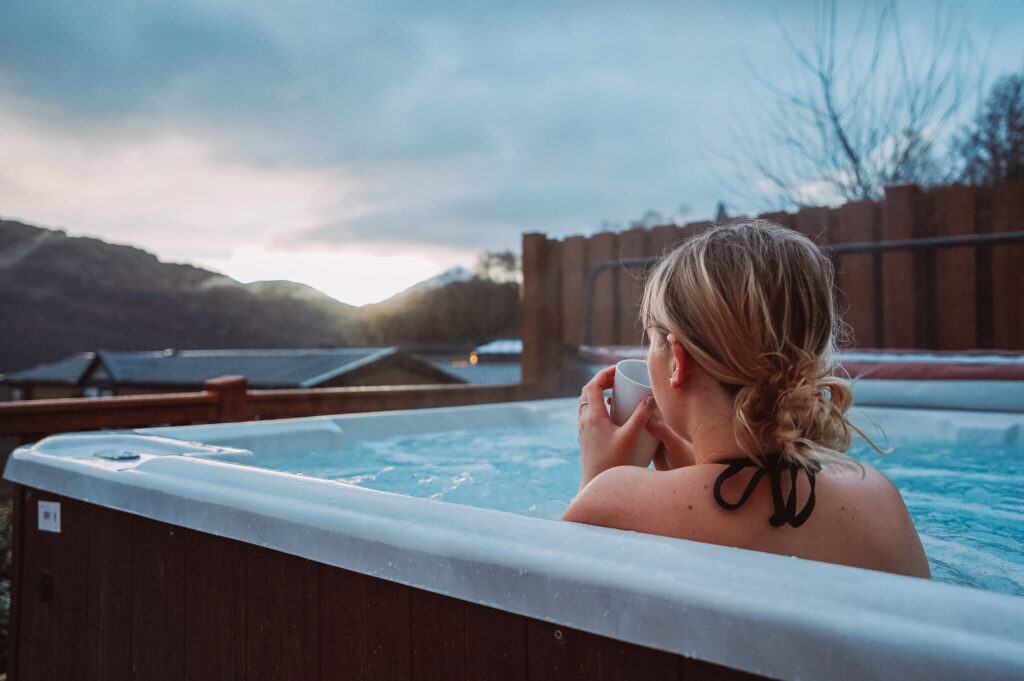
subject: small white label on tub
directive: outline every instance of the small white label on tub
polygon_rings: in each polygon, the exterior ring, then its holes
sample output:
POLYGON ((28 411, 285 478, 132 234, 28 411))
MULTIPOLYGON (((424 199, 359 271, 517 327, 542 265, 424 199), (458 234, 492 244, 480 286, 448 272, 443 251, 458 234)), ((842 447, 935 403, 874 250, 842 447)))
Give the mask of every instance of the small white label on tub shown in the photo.
POLYGON ((39 530, 60 533, 61 529, 60 516, 60 503, 56 502, 38 501, 38 524, 39 530))

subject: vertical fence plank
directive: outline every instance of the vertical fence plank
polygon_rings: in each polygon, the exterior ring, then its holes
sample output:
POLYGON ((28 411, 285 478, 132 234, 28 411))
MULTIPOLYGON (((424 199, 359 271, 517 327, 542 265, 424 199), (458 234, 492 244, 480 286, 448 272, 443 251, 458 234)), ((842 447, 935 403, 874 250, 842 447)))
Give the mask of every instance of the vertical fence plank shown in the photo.
POLYGON ((660 256, 665 255, 682 243, 682 242, 689 234, 684 233, 683 229, 674 225, 664 225, 651 228, 648 238, 648 247, 651 255, 660 256))
POLYGON ((17 654, 18 668, 12 677, 29 681, 59 681, 81 677, 86 667, 86 625, 89 599, 88 564, 88 508, 86 504, 41 491, 24 488, 22 521, 19 530, 24 533, 19 601, 20 644, 22 648, 17 654), (60 503, 61 528, 59 533, 40 530, 38 523, 39 501, 60 503))
POLYGON ((523 238, 523 265, 524 277, 521 304, 521 337, 523 345, 522 362, 522 382, 540 386, 542 393, 553 395, 557 389, 557 382, 562 363, 561 318, 561 279, 559 271, 559 243, 545 238, 543 234, 526 234, 523 238))
MULTIPOLYGON (((1017 350, 1024 349, 1024 244, 1010 244, 992 247, 992 313, 993 344, 996 349, 1017 350)), ((992 224, 994 232, 1024 231, 1024 181, 1019 180, 995 185, 992 192, 992 224)))
MULTIPOLYGON (((604 346, 617 344, 618 302, 618 268, 608 268, 596 277, 591 295, 592 306, 589 332, 593 345, 604 346)), ((614 233, 604 232, 592 236, 588 243, 585 269, 588 275, 601 263, 618 260, 617 249, 617 238, 614 233)), ((585 301, 587 292, 583 292, 585 301)))
MULTIPOLYGON (((891 348, 920 348, 925 346, 917 342, 923 333, 926 311, 922 309, 917 291, 928 284, 920 267, 920 259, 910 252, 889 252, 882 255, 884 298, 879 301, 883 306, 884 332, 885 346, 891 348)), ((916 238, 924 231, 920 225, 922 205, 920 189, 915 185, 887 186, 882 207, 882 240, 895 240, 916 238)))
MULTIPOLYGON (((983 245, 974 247, 974 263, 976 275, 975 298, 976 335, 979 348, 994 348, 993 300, 992 247, 983 245)), ((975 216, 974 220, 976 231, 980 234, 990 234, 993 230, 993 213, 992 209, 993 187, 977 187, 975 195, 975 216)))
MULTIPOLYGON (((861 348, 884 347, 883 328, 878 320, 882 294, 876 290, 875 265, 880 262, 880 256, 873 254, 853 254, 839 257, 836 269, 837 285, 842 293, 839 303, 846 323, 850 328, 855 346, 861 348)), ((876 241, 878 213, 877 203, 868 201, 847 203, 838 209, 835 226, 831 235, 834 244, 876 241)))
MULTIPOLYGON (((621 345, 641 345, 643 338, 643 333, 638 321, 639 305, 645 279, 645 268, 624 268, 619 272, 617 297, 618 301, 617 343, 621 345)), ((635 228, 622 233, 619 237, 619 256, 623 259, 639 258, 651 255, 647 241, 648 231, 641 228, 635 228)))
POLYGON ((245 608, 245 564, 247 547, 243 543, 209 534, 183 529, 185 550, 185 678, 213 681, 235 681, 245 678, 246 625, 245 608))
POLYGON ((87 649, 85 679, 96 681, 112 681, 132 678, 132 659, 126 652, 133 649, 133 597, 132 581, 134 545, 130 535, 124 532, 123 514, 103 507, 91 506, 90 511, 88 580, 90 585, 88 593, 88 627, 86 635, 87 649))
POLYGON ((797 220, 797 215, 783 211, 777 211, 775 212, 762 213, 758 217, 798 231, 797 220))
POLYGON ((174 526, 153 522, 133 515, 123 514, 120 518, 121 531, 133 541, 132 562, 132 667, 137 678, 172 681, 184 679, 184 546, 182 529, 174 526))
POLYGON ((583 316, 583 291, 585 279, 587 239, 581 236, 574 236, 565 239, 560 243, 561 266, 561 291, 562 331, 561 336, 563 345, 577 345, 581 343, 581 335, 583 316))
POLYGON ((830 243, 829 223, 831 211, 824 207, 804 207, 799 210, 794 220, 794 229, 803 234, 819 245, 824 245, 830 243))
MULTIPOLYGON (((965 247, 953 249, 941 249, 934 254, 936 269, 936 274, 932 314, 935 320, 936 350, 960 350, 978 347, 977 340, 975 247, 965 247)), ((933 202, 937 236, 944 237, 975 234, 975 188, 960 186, 937 190, 931 198, 933 202)))
POLYGON ((463 601, 412 588, 410 592, 411 678, 415 681, 444 681, 466 678, 467 631, 465 605, 463 601))
POLYGON ((527 678, 527 619, 521 616, 467 602, 465 613, 468 638, 466 652, 466 679, 472 681, 520 681, 527 678))

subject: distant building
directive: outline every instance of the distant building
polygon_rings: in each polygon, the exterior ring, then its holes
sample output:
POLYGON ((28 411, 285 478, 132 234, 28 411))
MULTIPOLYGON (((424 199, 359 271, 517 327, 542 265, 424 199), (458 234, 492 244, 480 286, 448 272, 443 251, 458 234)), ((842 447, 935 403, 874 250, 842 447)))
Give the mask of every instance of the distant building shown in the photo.
POLYGON ((468 383, 486 385, 521 383, 521 368, 522 342, 518 339, 501 339, 478 346, 457 359, 448 359, 441 361, 431 358, 433 365, 460 378, 468 383))
POLYGON ((342 349, 262 350, 171 350, 149 352, 122 352, 102 351, 81 353, 57 362, 10 374, 0 380, 9 400, 85 397, 194 391, 203 389, 206 380, 225 375, 246 376, 250 389, 281 389, 392 385, 455 384, 471 382, 439 365, 393 348, 347 348, 342 349))
POLYGON ((521 339, 499 339, 474 348, 474 352, 481 361, 492 362, 520 362, 523 348, 521 339))

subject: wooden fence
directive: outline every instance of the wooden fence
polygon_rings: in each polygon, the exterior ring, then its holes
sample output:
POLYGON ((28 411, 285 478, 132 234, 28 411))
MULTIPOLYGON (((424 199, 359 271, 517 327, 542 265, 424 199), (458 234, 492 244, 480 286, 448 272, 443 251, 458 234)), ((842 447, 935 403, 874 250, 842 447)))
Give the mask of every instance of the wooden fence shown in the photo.
MULTIPOLYGON (((840 306, 853 334, 853 347, 944 350, 1024 350, 1024 242, 930 250, 848 254, 835 257, 840 306)), ((549 240, 544 234, 526 234, 523 243, 524 294, 523 320, 524 380, 542 380, 556 371, 584 340, 585 285, 590 272, 602 263, 659 255, 711 226, 710 222, 695 223, 549 240)), ((915 185, 888 186, 883 200, 855 202, 833 209, 812 206, 795 213, 768 213, 761 216, 802 232, 821 246, 1024 231, 1024 181, 1014 181, 990 187, 952 187, 926 192, 915 185)), ((642 339, 636 316, 645 273, 642 268, 611 268, 595 277, 589 335, 592 345, 639 345, 642 339)))
POLYGON ((0 403, 0 436, 13 436, 22 442, 30 442, 54 433, 105 429, 243 421, 320 415, 517 401, 541 396, 535 386, 525 384, 491 385, 380 386, 291 390, 248 390, 245 377, 231 376, 208 380, 202 392, 135 396, 34 400, 0 403))

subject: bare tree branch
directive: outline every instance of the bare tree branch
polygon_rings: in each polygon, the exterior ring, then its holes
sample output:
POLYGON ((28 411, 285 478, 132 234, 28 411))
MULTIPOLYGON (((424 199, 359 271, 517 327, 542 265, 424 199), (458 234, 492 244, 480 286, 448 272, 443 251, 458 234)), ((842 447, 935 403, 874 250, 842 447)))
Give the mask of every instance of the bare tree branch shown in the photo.
POLYGON ((760 126, 743 121, 733 136, 737 174, 742 184, 739 193, 763 200, 777 195, 783 206, 879 197, 888 183, 913 181, 925 187, 948 181, 951 175, 936 156, 945 148, 951 122, 960 109, 969 71, 973 74, 966 29, 936 10, 931 43, 922 50, 908 42, 895 0, 883 0, 858 10, 853 35, 840 32, 840 11, 835 0, 820 0, 816 6, 812 29, 805 40, 778 21, 780 35, 797 79, 771 78, 746 58, 754 86, 754 101, 761 102, 760 126))

